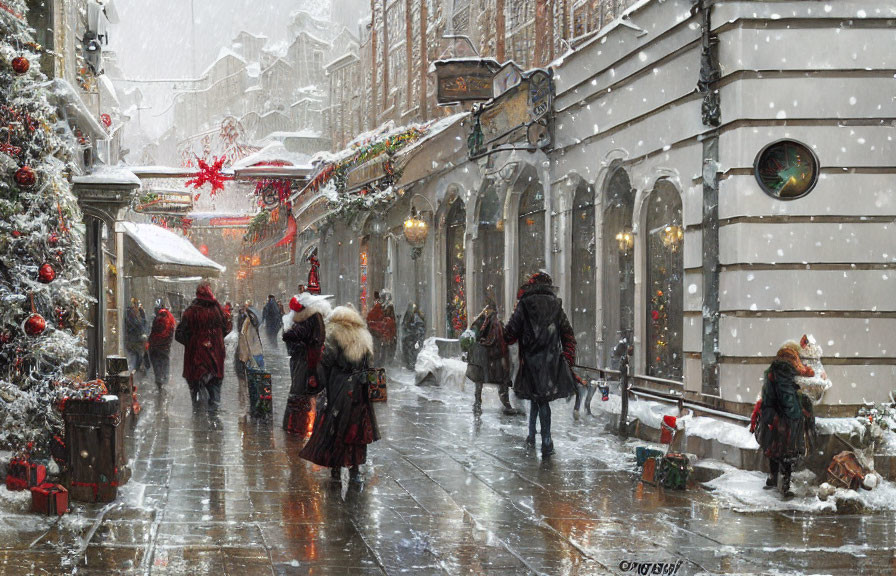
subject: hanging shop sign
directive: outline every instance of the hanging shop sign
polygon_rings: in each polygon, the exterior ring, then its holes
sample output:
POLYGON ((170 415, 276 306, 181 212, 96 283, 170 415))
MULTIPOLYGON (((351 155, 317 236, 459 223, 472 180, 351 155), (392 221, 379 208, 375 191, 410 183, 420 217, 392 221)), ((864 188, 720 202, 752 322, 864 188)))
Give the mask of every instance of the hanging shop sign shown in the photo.
POLYGON ((193 208, 193 196, 190 192, 168 191, 149 191, 140 196, 135 211, 146 214, 159 214, 175 212, 190 212, 193 208))
POLYGON ((551 72, 543 70, 535 70, 523 75, 519 83, 509 88, 491 101, 480 106, 473 111, 474 119, 472 131, 468 138, 468 148, 471 156, 476 156, 500 146, 504 147, 522 144, 528 149, 542 149, 551 145, 552 139, 551 115, 554 92, 551 72))
POLYGON ((495 59, 470 58, 462 59, 438 60, 433 63, 436 72, 437 84, 437 102, 441 105, 465 101, 487 100, 493 97, 493 79, 496 72, 501 68, 495 59))

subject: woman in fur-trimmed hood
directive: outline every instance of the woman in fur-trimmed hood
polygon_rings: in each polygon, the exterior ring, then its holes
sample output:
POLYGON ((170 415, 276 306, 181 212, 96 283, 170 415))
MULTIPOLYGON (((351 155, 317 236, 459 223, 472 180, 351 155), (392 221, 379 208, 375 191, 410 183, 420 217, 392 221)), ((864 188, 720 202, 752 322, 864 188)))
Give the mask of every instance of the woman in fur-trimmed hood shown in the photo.
POLYGON ((309 418, 313 408, 313 396, 321 391, 316 375, 317 367, 321 358, 326 333, 324 319, 332 310, 326 299, 306 292, 293 297, 289 303, 291 314, 284 317, 284 330, 282 336, 290 356, 291 385, 283 420, 283 429, 292 433, 301 433, 307 431, 309 418))
POLYGON ((326 321, 326 341, 322 358, 318 366, 317 376, 322 387, 326 387, 327 405, 325 410, 318 413, 311 438, 300 453, 300 457, 322 466, 330 467, 334 479, 339 479, 342 466, 350 467, 350 477, 354 480, 360 480, 358 466, 366 461, 367 445, 379 439, 379 433, 373 408, 370 402, 366 370, 373 365, 373 341, 364 321, 355 309, 349 306, 341 306, 334 309, 326 321))

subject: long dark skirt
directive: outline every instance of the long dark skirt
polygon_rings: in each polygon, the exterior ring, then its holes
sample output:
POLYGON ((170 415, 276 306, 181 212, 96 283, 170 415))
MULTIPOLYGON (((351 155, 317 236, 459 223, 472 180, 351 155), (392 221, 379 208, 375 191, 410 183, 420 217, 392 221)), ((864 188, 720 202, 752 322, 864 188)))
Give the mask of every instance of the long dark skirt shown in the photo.
POLYGON ((373 407, 360 389, 356 388, 354 396, 363 400, 353 404, 350 396, 346 394, 337 396, 332 404, 328 405, 326 409, 318 412, 311 437, 300 453, 300 457, 321 466, 330 467, 348 467, 360 465, 366 461, 367 445, 375 441, 379 438, 373 407))

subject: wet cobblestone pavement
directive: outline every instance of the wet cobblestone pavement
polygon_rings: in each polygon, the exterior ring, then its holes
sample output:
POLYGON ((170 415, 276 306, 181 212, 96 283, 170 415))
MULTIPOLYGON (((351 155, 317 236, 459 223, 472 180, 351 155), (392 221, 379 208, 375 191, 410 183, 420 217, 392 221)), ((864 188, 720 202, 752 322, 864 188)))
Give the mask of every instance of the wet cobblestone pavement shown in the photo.
MULTIPOLYGON (((603 431, 606 423, 595 417, 573 422, 570 404, 553 403, 556 456, 546 461, 524 444, 526 417, 501 416, 496 391, 486 390, 483 416, 477 421, 471 415, 472 385, 466 391, 415 387, 410 372, 392 372, 388 403, 376 406, 384 439, 371 447, 363 486, 331 483, 329 473, 296 457, 303 441, 287 436, 279 427, 288 386, 288 358, 267 343, 267 366, 274 373, 274 421, 258 422, 246 417, 246 398, 228 366, 220 415, 192 414, 186 385, 178 376, 160 393, 151 383, 140 387, 143 411, 129 441, 133 475, 116 502, 106 505, 74 505, 73 512, 56 521, 25 514, 4 516, 0 531, 0 574, 211 574, 220 575, 543 574, 558 575, 621 574, 629 562, 682 562, 676 574, 896 574, 894 513, 848 516, 774 512, 743 514, 724 508, 706 491, 666 492, 636 482, 632 450, 603 431)), ((180 374, 181 358, 172 358, 172 373, 180 374)))

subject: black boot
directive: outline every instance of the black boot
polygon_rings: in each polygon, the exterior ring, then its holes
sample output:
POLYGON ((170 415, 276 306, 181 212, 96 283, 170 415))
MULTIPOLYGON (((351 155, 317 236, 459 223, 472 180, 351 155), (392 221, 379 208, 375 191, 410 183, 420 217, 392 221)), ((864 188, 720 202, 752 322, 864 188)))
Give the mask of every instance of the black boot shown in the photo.
POLYGON ((773 489, 777 488, 778 482, 779 463, 775 460, 770 460, 769 465, 770 472, 765 484, 764 489, 773 489))
POLYGON ((794 495, 791 489, 792 464, 790 462, 784 461, 781 466, 782 470, 781 477, 781 492, 783 496, 788 498, 794 495))
POLYGON ((482 396, 483 384, 478 382, 475 385, 475 397, 474 401, 473 410, 474 415, 478 416, 482 414, 482 396))
POLYGON ((500 386, 499 397, 501 402, 503 406, 503 415, 514 416, 521 413, 511 405, 509 398, 509 385, 505 384, 500 386))
POLYGON ((331 468, 331 479, 335 482, 341 482, 341 467, 335 467, 331 468))
POLYGON ((547 457, 554 454, 554 447, 551 436, 551 414, 550 407, 548 402, 539 403, 539 419, 541 427, 542 445, 542 456, 547 457))
POLYGON ((359 469, 357 465, 350 467, 349 474, 349 478, 350 482, 357 483, 361 483, 363 480, 360 473, 359 469))

